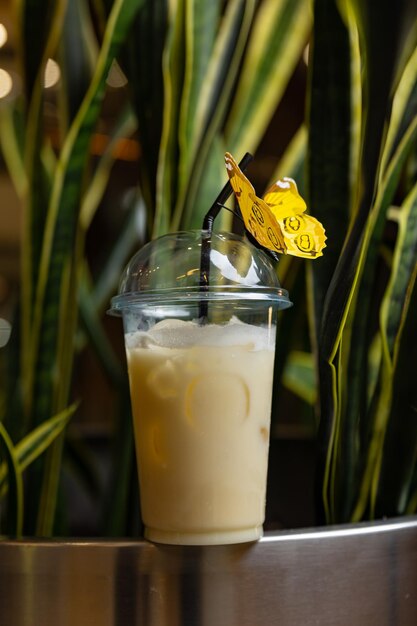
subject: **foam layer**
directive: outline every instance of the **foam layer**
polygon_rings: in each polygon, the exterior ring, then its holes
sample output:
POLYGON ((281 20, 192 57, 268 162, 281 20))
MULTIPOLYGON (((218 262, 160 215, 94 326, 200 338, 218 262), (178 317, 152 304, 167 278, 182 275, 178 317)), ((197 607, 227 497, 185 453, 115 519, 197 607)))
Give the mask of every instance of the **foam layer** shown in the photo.
POLYGON ((243 346, 252 351, 265 350, 273 350, 275 343, 275 325, 270 328, 246 324, 234 317, 227 324, 221 325, 214 324, 200 325, 197 320, 187 321, 175 319, 169 319, 159 322, 148 331, 138 331, 126 334, 125 339, 127 349, 142 348, 154 349, 163 348, 175 349, 196 346, 243 346))

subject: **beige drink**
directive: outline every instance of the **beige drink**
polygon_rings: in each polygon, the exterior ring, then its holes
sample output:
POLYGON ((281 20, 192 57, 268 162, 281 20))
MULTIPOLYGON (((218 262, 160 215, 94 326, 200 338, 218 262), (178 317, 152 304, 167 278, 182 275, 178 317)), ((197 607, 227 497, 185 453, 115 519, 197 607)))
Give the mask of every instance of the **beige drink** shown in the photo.
POLYGON ((126 333, 126 344, 140 483, 142 512, 146 538, 165 543, 204 544, 231 543, 255 540, 261 536, 264 516, 274 354, 274 326, 264 327, 248 325, 232 319, 228 324, 199 326, 196 322, 169 320, 157 323, 150 331, 126 333))
POLYGON ((275 267, 266 254, 239 235, 206 229, 170 233, 149 242, 130 259, 121 277, 118 294, 112 298, 110 313, 123 318, 133 412, 142 514, 146 537, 157 542, 188 545, 235 543, 259 539, 264 518, 276 321, 278 311, 291 306, 287 291, 280 286, 275 267))

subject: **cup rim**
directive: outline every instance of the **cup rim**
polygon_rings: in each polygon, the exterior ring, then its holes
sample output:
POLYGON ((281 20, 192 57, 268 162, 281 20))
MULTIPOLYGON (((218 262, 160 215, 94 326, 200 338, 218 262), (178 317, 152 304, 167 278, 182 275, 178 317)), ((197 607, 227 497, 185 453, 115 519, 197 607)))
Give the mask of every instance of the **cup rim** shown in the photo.
POLYGON ((115 316, 121 316, 124 309, 146 306, 153 304, 180 304, 193 303, 201 301, 230 301, 267 302, 271 305, 275 305, 277 309, 285 309, 293 306, 288 296, 288 291, 280 287, 273 288, 254 285, 232 285, 216 286, 211 285, 206 287, 205 286, 169 288, 150 290, 142 292, 128 292, 114 296, 111 300, 111 307, 106 313, 115 316))

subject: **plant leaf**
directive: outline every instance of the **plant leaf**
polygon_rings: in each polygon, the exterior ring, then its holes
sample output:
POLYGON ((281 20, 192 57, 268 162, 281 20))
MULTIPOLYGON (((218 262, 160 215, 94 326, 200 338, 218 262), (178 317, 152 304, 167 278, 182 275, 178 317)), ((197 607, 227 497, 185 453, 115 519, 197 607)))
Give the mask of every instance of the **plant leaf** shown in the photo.
POLYGON ((381 171, 383 177, 389 168, 389 164, 397 151, 400 144, 412 123, 417 113, 417 47, 405 69, 394 95, 392 111, 381 164, 381 171))
POLYGON ((91 176, 88 187, 83 197, 81 206, 79 219, 81 227, 84 231, 87 231, 93 219, 108 184, 111 169, 115 160, 115 150, 121 139, 131 134, 136 129, 136 121, 129 106, 127 106, 122 112, 112 130, 110 134, 108 142, 99 159, 94 172, 91 176))
POLYGON ((62 0, 21 0, 18 5, 19 9, 17 18, 21 26, 21 39, 19 49, 21 51, 25 92, 27 102, 30 102, 37 87, 36 83, 40 82, 46 57, 52 53, 58 38, 58 28, 52 41, 49 36, 58 13, 62 14, 66 3, 62 0))
MULTIPOLYGON (((78 269, 79 241, 77 246, 78 213, 83 181, 83 172, 89 156, 89 142, 96 123, 105 89, 105 83, 111 64, 115 58, 137 12, 143 0, 115 0, 108 21, 94 76, 87 93, 68 133, 58 164, 48 211, 36 297, 35 316, 31 334, 32 344, 32 369, 36 375, 29 399, 33 402, 32 416, 34 425, 39 424, 49 415, 59 412, 65 405, 73 352, 73 333, 76 311, 76 286, 78 269), (65 371, 58 371, 61 364, 65 371)), ((62 449, 62 439, 58 437, 46 455, 45 485, 40 498, 38 529, 41 534, 47 535, 51 532, 62 449)), ((32 490, 33 495, 38 491, 36 485, 32 490)))
POLYGON ((267 187, 271 186, 275 182, 279 179, 288 176, 294 179, 301 195, 305 195, 304 189, 305 187, 305 180, 304 172, 306 163, 307 141, 307 129, 303 123, 297 131, 287 147, 274 172, 267 187))
POLYGON ((230 114, 225 131, 225 142, 228 150, 237 155, 255 151, 264 133, 305 46, 311 25, 311 17, 308 0, 266 0, 260 5, 253 27, 230 114))
POLYGON ((90 14, 86 0, 71 0, 66 2, 66 10, 59 52, 60 56, 62 87, 60 91, 61 102, 60 113, 60 122, 64 137, 77 113, 90 84, 95 62, 97 61, 97 42, 94 32, 90 14))
MULTIPOLYGON (((363 406, 367 396, 367 381, 363 374, 364 359, 371 337, 363 343, 364 335, 359 334, 357 324, 362 325, 362 331, 369 318, 357 307, 364 307, 371 297, 371 292, 365 292, 365 299, 359 297, 364 291, 363 276, 372 281, 378 247, 385 222, 386 211, 395 188, 396 167, 391 166, 390 177, 379 191, 376 203, 377 208, 371 209, 374 203, 374 191, 379 178, 379 166, 385 138, 384 125, 391 106, 392 99, 391 90, 397 78, 397 61, 404 49, 404 42, 401 38, 403 22, 405 15, 404 11, 391 22, 389 17, 390 7, 388 2, 378 3, 359 3, 355 1, 347 6, 354 6, 362 49, 366 62, 363 71, 364 83, 364 120, 359 175, 353 196, 356 200, 356 207, 347 238, 331 280, 324 303, 320 340, 321 357, 333 367, 321 366, 322 425, 321 433, 330 438, 335 431, 341 435, 329 441, 326 455, 327 486, 338 483, 338 504, 331 496, 326 506, 328 512, 333 510, 333 521, 346 519, 359 469, 357 463, 359 457, 356 453, 358 427, 360 431, 361 445, 365 445, 371 422, 367 420, 361 422, 364 412, 363 406), (378 19, 378 41, 369 30, 378 19), (386 35, 390 37, 390 43, 385 50, 382 44, 386 35), (350 393, 341 396, 348 379, 350 393), (389 52, 390 56, 385 67, 384 58, 389 52), (343 366, 341 370, 335 361, 336 357, 343 366), (346 379, 346 366, 349 358, 349 368, 346 379), (334 377, 333 381, 326 380, 327 375, 334 377), (346 398, 348 406, 343 406, 346 398), (334 474, 330 476, 329 467, 334 474)), ((399 165, 404 153, 402 151, 395 165, 399 165)))
POLYGON ((381 330, 384 349, 392 362, 396 361, 398 348, 397 342, 401 334, 402 325, 405 319, 410 296, 410 284, 417 265, 417 184, 407 197, 399 213, 398 224, 399 228, 396 243, 392 270, 389 283, 381 308, 381 330))
POLYGON ((22 133, 20 132, 24 126, 23 116, 19 106, 14 107, 5 103, 0 108, 0 143, 3 157, 6 163, 7 168, 19 197, 23 197, 24 193, 27 188, 27 179, 24 165, 23 150, 24 152, 22 133))
POLYGON ((216 35, 220 11, 220 0, 185 0, 185 67, 184 82, 181 99, 178 134, 179 146, 178 195, 182 195, 187 185, 195 154, 198 146, 201 129, 198 118, 195 114, 207 75, 216 35))
MULTIPOLYGON (((355 219, 336 268, 326 296, 322 325, 325 330, 323 337, 323 351, 327 358, 335 352, 341 329, 346 319, 347 309, 352 298, 352 290, 356 280, 363 235, 367 218, 373 201, 375 186, 378 176, 380 157, 385 136, 384 129, 387 114, 391 109, 392 98, 391 91, 396 80, 398 63, 404 64, 403 52, 405 49, 404 34, 410 31, 404 26, 410 19, 410 12, 413 16, 410 26, 417 20, 417 5, 402 0, 395 12, 395 20, 391 19, 392 15, 392 7, 389 1, 363 3, 358 0, 351 0, 356 10, 359 31, 362 36, 361 43, 365 52, 364 83, 365 109, 361 158, 358 204, 355 219), (377 34, 370 26, 376 23, 379 25, 377 34), (385 41, 389 41, 389 45, 385 46, 385 41)), ((410 48, 407 39, 406 48, 410 48)))
POLYGON ((307 267, 312 279, 313 323, 318 334, 322 320, 324 298, 343 245, 350 218, 352 202, 352 186, 357 174, 355 170, 357 158, 358 132, 361 121, 360 109, 355 103, 360 102, 360 87, 354 77, 359 73, 359 53, 356 28, 347 15, 346 24, 333 0, 316 0, 315 5, 313 37, 309 58, 309 92, 308 113, 309 135, 307 157, 307 181, 309 211, 325 226, 327 238, 325 255, 307 267))
POLYGON ((392 402, 382 451, 378 460, 377 484, 374 485, 373 502, 376 517, 406 514, 411 503, 413 486, 415 478, 417 465, 417 388, 415 381, 414 356, 417 350, 417 338, 415 324, 417 312, 417 300, 416 277, 414 272, 408 291, 410 302, 407 308, 400 340, 397 340, 397 364, 392 383, 392 402))
POLYGON ((23 485, 21 471, 19 467, 14 446, 3 424, 0 421, 0 456, 4 458, 3 462, 7 468, 9 488, 9 493, 7 511, 7 516, 5 530, 8 535, 18 538, 22 535, 23 515, 23 485))
MULTIPOLYGON (((109 536, 125 536, 132 528, 132 520, 137 517, 131 513, 137 511, 136 505, 140 502, 137 479, 137 468, 135 460, 135 454, 132 416, 129 396, 125 394, 120 397, 120 412, 121 418, 118 431, 113 439, 111 463, 113 468, 103 508, 103 524, 105 534, 109 536)), ((135 528, 136 537, 139 531, 135 528)))
POLYGON ((157 170, 162 132, 163 117, 165 106, 165 98, 163 90, 163 79, 161 70, 169 16, 168 7, 168 0, 147 0, 136 18, 121 57, 123 68, 128 78, 132 97, 132 102, 138 122, 140 141, 142 148, 141 169, 141 192, 150 213, 153 217, 156 204, 157 170))
POLYGON ((317 397, 314 356, 310 353, 294 350, 290 352, 283 378, 283 384, 295 394, 311 405, 315 404, 317 397))
POLYGON ((196 114, 200 131, 200 139, 193 168, 184 198, 179 196, 171 226, 174 231, 180 228, 200 228, 204 216, 219 193, 219 180, 226 182, 227 177, 223 163, 225 149, 222 129, 246 44, 255 9, 255 0, 232 0, 227 6, 217 35, 212 57, 209 67, 196 114), (219 179, 217 175, 221 166, 222 172, 219 179))
MULTIPOLYGON (((14 448, 15 459, 19 467, 21 473, 36 459, 45 451, 66 426, 70 418, 75 411, 78 405, 75 403, 57 415, 44 422, 21 440, 14 448)), ((3 462, 0 466, 0 493, 4 494, 4 485, 7 478, 8 470, 7 464, 3 462)))
POLYGON ((83 325, 88 337, 90 345, 94 348, 95 352, 98 357, 103 368, 110 380, 116 387, 125 386, 125 377, 119 361, 116 357, 106 334, 103 329, 101 321, 88 288, 85 280, 80 283, 79 296, 80 315, 83 325))
MULTIPOLYGON (((201 152, 201 162, 195 164, 194 177, 190 182, 189 194, 196 192, 196 197, 191 211, 191 205, 189 204, 181 222, 180 228, 187 229, 201 228, 204 217, 222 187, 222 183, 226 182, 225 178, 224 155, 226 150, 222 136, 217 135, 212 138, 211 144, 206 143, 205 148, 208 148, 208 155, 204 155, 204 151, 201 152), (195 184, 195 180, 200 173, 201 175, 200 184, 197 191, 195 184), (200 167, 205 156, 205 161, 204 170, 200 167)), ((227 211, 223 211, 216 224, 216 228, 220 228, 223 225, 227 224, 230 215, 227 211)), ((191 200, 189 195, 187 203, 191 200)))
POLYGON ((65 8, 65 0, 49 0, 46 7, 38 0, 27 0, 21 4, 18 22, 21 40, 25 42, 30 41, 27 37, 33 37, 34 52, 27 50, 24 44, 18 49, 22 51, 22 61, 25 85, 26 107, 24 157, 28 193, 26 199, 24 209, 22 248, 21 310, 22 320, 22 336, 21 349, 24 419, 26 428, 30 421, 31 403, 33 384, 33 364, 34 352, 31 346, 32 337, 37 335, 32 332, 35 302, 35 288, 39 274, 39 262, 42 252, 42 241, 46 220, 50 182, 48 172, 42 159, 43 105, 43 75, 47 60, 55 51, 61 29, 65 8))
POLYGON ((96 310, 101 311, 108 306, 109 299, 118 283, 123 269, 127 262, 132 251, 136 247, 140 247, 145 241, 146 208, 142 197, 138 189, 131 190, 127 193, 126 202, 126 207, 128 214, 122 227, 118 237, 108 255, 107 260, 100 273, 95 279, 93 289, 92 295, 96 310))
MULTIPOLYGON (((307 268, 310 311, 309 316, 314 340, 313 347, 319 367, 322 403, 319 433, 320 449, 325 457, 318 462, 324 474, 324 505, 327 515, 334 515, 337 506, 335 500, 338 449, 341 439, 341 412, 338 400, 339 385, 336 366, 332 364, 333 356, 326 353, 326 340, 329 330, 323 320, 323 312, 326 293, 343 246, 350 219, 358 154, 358 133, 361 123, 360 103, 361 99, 357 76, 359 72, 359 52, 356 27, 350 11, 345 6, 345 13, 341 16, 335 3, 330 0, 317 0, 314 4, 314 20, 313 39, 309 59, 309 99, 308 104, 309 142, 307 156, 307 200, 312 214, 324 224, 328 238, 325 255, 307 268)), ((344 358, 340 346, 337 353, 338 363, 344 358)))
MULTIPOLYGON (((366 447, 374 419, 379 423, 378 429, 384 429, 381 425, 388 418, 387 409, 391 400, 389 394, 391 376, 389 372, 382 372, 379 391, 384 397, 384 401, 368 410, 367 399, 369 382, 365 374, 368 356, 372 341, 372 337, 369 330, 375 303, 380 301, 376 288, 379 249, 386 222, 387 211, 398 183, 404 163, 417 134, 417 117, 399 144, 384 178, 380 182, 378 193, 365 233, 362 252, 362 267, 355 305, 351 310, 351 336, 355 338, 351 345, 348 361, 345 365, 346 376, 345 380, 349 381, 350 393, 345 400, 343 435, 343 448, 340 455, 341 475, 352 484, 345 499, 346 517, 352 505, 353 491, 360 469, 358 465, 359 457, 357 453, 358 440, 366 447), (380 413, 380 417, 376 417, 375 411, 380 413)), ((374 442, 371 447, 376 450, 377 446, 374 442)), ((372 465, 368 465, 368 476, 372 465)), ((365 484, 370 485, 369 479, 365 484)), ((363 504, 365 499, 361 498, 363 504)))
MULTIPOLYGON (((98 116, 105 87, 105 81, 112 62, 130 25, 142 1, 116 0, 113 6, 93 80, 81 107, 69 131, 58 166, 58 170, 49 207, 36 301, 35 324, 33 331, 34 352, 38 353, 37 347, 38 333, 42 330, 39 340, 39 361, 37 365, 38 371, 44 372, 44 383, 35 398, 35 423, 41 421, 44 416, 53 412, 48 405, 52 396, 50 392, 51 382, 51 365, 54 359, 57 337, 52 330, 57 328, 58 303, 64 269, 72 256, 76 230, 82 182, 82 173, 88 158, 88 145, 98 116)), ((74 306, 64 300, 64 306, 74 306)))
MULTIPOLYGON (((360 496, 354 512, 354 519, 359 519, 370 497, 371 510, 374 510, 382 460, 386 433, 389 423, 393 398, 394 373, 404 324, 407 317, 408 308, 417 273, 417 184, 406 199, 399 215, 399 228, 390 280, 381 307, 382 364, 380 376, 381 380, 372 428, 372 439, 361 484, 360 496)), ((397 398, 394 405, 397 409, 402 407, 404 411, 392 417, 398 422, 404 420, 404 425, 409 424, 407 429, 409 438, 417 444, 413 425, 415 418, 413 410, 413 390, 406 369, 402 369, 403 382, 397 374, 397 387, 403 393, 407 392, 402 400, 397 398)), ((411 454, 411 468, 404 469, 404 458, 410 459, 410 455, 405 455, 400 464, 405 472, 413 469, 414 458, 411 454)), ((409 329, 408 338, 409 345, 413 335, 409 329)))
POLYGON ((173 0, 169 5, 168 32, 163 57, 164 101, 162 132, 159 154, 156 186, 156 203, 153 227, 152 237, 156 237, 168 232, 172 208, 175 201, 177 190, 177 172, 175 166, 178 154, 177 135, 182 84, 183 84, 184 28, 184 0, 173 0))

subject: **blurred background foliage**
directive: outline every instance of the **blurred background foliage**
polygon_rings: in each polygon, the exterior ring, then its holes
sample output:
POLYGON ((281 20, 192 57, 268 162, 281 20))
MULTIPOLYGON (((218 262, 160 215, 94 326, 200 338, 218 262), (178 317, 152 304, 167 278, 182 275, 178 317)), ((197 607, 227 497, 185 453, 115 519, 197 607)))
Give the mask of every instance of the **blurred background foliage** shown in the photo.
MULTIPOLYGON (((0 52, 0 115, 2 223, 20 225, 14 244, 12 229, 1 240, 1 313, 13 326, 11 341, 1 350, 0 445, 1 531, 16 536, 78 534, 125 535, 140 533, 136 474, 121 327, 104 316, 122 269, 134 250, 150 238, 174 230, 198 227, 226 178, 223 156, 227 149, 239 159, 246 150, 257 155, 248 172, 259 194, 277 176, 294 176, 311 210, 326 226, 328 239, 324 257, 311 264, 284 256, 277 271, 296 306, 282 317, 278 335, 267 513, 268 527, 349 521, 415 512, 417 506, 416 325, 417 193, 416 144, 417 122, 417 8, 412 0, 399 0, 394 13, 387 0, 156 0, 11 0, 3 6, 6 38, 0 52)), ((216 228, 235 228, 226 211, 216 228)))

